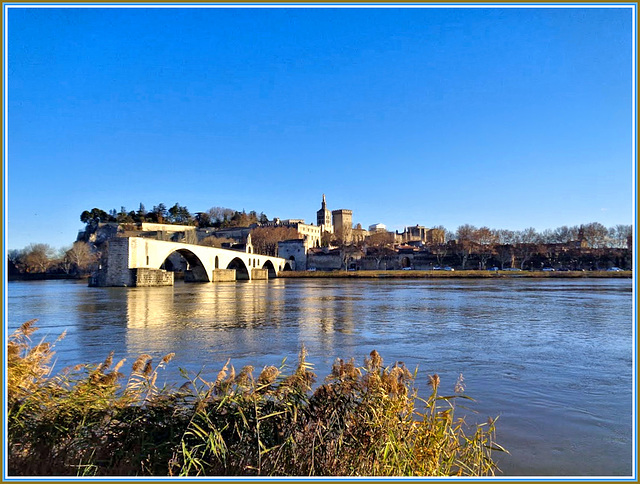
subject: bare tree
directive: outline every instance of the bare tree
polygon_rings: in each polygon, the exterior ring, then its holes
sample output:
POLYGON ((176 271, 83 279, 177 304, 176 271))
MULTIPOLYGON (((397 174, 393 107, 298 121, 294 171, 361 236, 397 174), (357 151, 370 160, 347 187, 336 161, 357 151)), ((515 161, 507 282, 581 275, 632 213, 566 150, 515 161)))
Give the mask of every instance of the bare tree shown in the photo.
POLYGON ((53 248, 47 244, 39 243, 35 244, 31 244, 25 248, 22 259, 27 272, 37 272, 44 273, 51 265, 55 257, 55 252, 53 248))
POLYGON ((86 272, 95 261, 96 261, 97 257, 89 244, 81 241, 76 241, 70 249, 65 252, 64 259, 67 259, 76 269, 78 273, 86 272))
POLYGON ((494 247, 497 239, 496 238, 494 232, 485 226, 475 230, 472 234, 473 240, 477 245, 477 250, 480 260, 480 269, 482 270, 486 268, 486 262, 494 254, 494 247))
POLYGON ((223 207, 211 207, 206 213, 212 225, 220 226, 229 220, 234 215, 235 211, 231 209, 223 207))
POLYGON ((458 227, 456 231, 456 240, 455 251, 461 261, 461 268, 464 270, 469 257, 473 251, 473 246, 474 242, 473 240, 475 231, 477 230, 475 226, 466 224, 458 227))
POLYGON ((524 270, 525 263, 529 261, 538 250, 539 235, 534 228, 531 227, 517 232, 516 234, 517 246, 516 244, 517 253, 520 259, 520 268, 524 270))
POLYGON ((444 243, 440 244, 429 245, 429 249, 436 257, 437 265, 442 266, 445 258, 448 254, 451 246, 449 243, 444 243))
POLYGON ((585 239, 589 247, 594 248, 602 248, 607 247, 609 231, 605 226, 597 222, 593 222, 585 225, 581 225, 582 232, 585 239))
POLYGON ((579 236, 579 227, 575 226, 569 227, 565 225, 557 228, 553 230, 551 235, 547 238, 546 234, 543 238, 545 243, 554 243, 565 244, 574 241, 578 240, 579 236))
POLYGON ((71 260, 67 255, 67 251, 72 250, 68 247, 64 247, 59 250, 57 258, 59 262, 58 263, 59 266, 67 275, 70 274, 73 267, 73 264, 71 260))
POLYGON ((278 243, 280 241, 292 239, 296 239, 300 237, 296 229, 291 227, 280 226, 276 227, 258 227, 250 231, 252 244, 256 253, 265 255, 276 256, 278 243))
POLYGON ((356 259, 356 256, 363 255, 361 251, 356 245, 353 244, 349 245, 345 245, 341 247, 342 266, 345 270, 349 268, 349 264, 356 259))
POLYGON ((614 227, 609 228, 609 238, 611 242, 612 247, 619 248, 632 248, 630 243, 632 239, 633 227, 630 225, 625 225, 619 224, 614 227))
POLYGON ((501 229, 493 231, 496 241, 495 249, 496 251, 496 256, 501 265, 502 270, 507 262, 513 267, 515 263, 515 254, 514 245, 516 242, 516 235, 514 231, 508 230, 501 229))

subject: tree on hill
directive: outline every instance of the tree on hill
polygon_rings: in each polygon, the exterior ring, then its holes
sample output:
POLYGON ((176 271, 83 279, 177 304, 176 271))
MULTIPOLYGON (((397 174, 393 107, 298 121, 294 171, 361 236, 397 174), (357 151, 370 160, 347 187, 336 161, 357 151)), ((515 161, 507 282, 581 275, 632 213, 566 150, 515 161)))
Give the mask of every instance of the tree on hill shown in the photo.
POLYGON ((165 220, 167 218, 168 214, 166 206, 164 203, 161 203, 153 207, 152 211, 148 213, 146 217, 150 222, 155 223, 162 224, 166 223, 165 220))
POLYGON ((98 223, 112 222, 116 222, 116 218, 109 214, 103 210, 98 208, 94 208, 90 211, 85 210, 81 213, 80 220, 88 226, 97 227, 98 223))
POLYGON ((186 206, 181 206, 178 202, 175 205, 168 209, 168 213, 167 222, 184 225, 190 225, 195 221, 186 206))

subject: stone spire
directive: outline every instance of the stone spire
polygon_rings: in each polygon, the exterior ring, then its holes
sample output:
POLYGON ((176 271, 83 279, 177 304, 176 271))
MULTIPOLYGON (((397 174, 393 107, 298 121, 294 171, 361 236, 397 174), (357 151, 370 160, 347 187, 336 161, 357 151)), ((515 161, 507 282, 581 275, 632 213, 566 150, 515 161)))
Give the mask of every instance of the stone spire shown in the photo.
POLYGON ((322 205, 321 209, 317 211, 317 223, 318 227, 324 227, 323 230, 327 231, 331 231, 331 212, 327 209, 326 198, 324 192, 323 194, 322 201, 322 205))

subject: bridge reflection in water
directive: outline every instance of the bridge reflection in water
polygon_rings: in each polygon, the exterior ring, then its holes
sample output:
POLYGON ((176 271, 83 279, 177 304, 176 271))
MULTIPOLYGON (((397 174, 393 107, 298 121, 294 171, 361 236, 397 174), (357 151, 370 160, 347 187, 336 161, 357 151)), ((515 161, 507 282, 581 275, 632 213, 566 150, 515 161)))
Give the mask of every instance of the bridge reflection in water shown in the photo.
POLYGON ((240 281, 210 285, 177 283, 174 287, 132 288, 123 292, 126 302, 127 327, 124 336, 127 356, 132 359, 145 352, 159 358, 168 353, 175 352, 176 358, 167 371, 167 376, 177 377, 178 366, 196 372, 205 367, 206 374, 212 378, 229 357, 236 367, 246 364, 257 365, 278 365, 285 356, 290 364, 295 364, 298 352, 303 345, 313 352, 314 359, 325 356, 323 367, 329 367, 337 346, 349 346, 354 333, 354 302, 339 295, 338 287, 333 295, 326 287, 321 290, 312 285, 286 284, 287 280, 277 279, 266 281, 240 281), (340 304, 340 312, 336 315, 336 304, 340 304))

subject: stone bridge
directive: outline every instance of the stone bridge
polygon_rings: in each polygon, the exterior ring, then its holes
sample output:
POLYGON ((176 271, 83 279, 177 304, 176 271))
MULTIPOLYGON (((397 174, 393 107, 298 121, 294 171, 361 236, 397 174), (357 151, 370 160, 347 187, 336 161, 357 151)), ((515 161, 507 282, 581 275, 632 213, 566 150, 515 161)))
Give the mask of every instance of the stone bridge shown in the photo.
POLYGON ((165 270, 166 260, 176 252, 186 261, 185 282, 213 282, 275 278, 278 272, 292 269, 293 262, 285 259, 252 253, 250 244, 247 252, 182 243, 171 242, 139 237, 124 237, 110 240, 105 264, 91 277, 89 284, 93 286, 145 286, 172 285, 175 273, 165 270))

